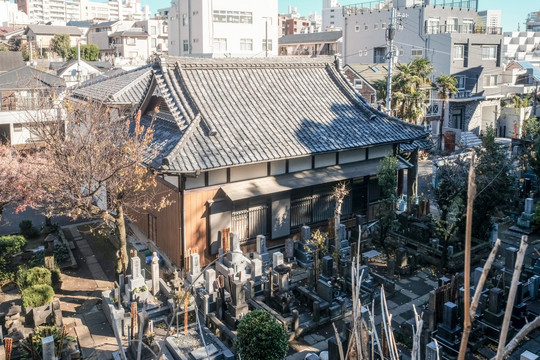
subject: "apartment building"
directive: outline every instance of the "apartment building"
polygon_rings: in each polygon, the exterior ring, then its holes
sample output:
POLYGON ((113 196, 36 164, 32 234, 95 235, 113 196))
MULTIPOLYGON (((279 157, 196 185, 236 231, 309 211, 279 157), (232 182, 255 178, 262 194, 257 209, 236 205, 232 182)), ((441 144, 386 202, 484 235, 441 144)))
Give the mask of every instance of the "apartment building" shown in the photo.
POLYGON ((195 1, 191 0, 183 1, 173 0, 169 14, 169 54, 177 56, 231 57, 276 56, 278 48, 277 44, 278 4, 277 0, 258 1, 244 0, 217 0, 195 1))
POLYGON ((99 46, 101 57, 111 56, 145 60, 154 53, 167 53, 168 49, 167 45, 168 25, 166 21, 161 19, 149 19, 151 20, 133 21, 113 21, 105 22, 93 25, 88 34, 88 42, 99 46))
POLYGON ((540 27, 538 32, 531 31, 523 32, 505 32, 503 39, 503 61, 508 64, 512 61, 526 61, 531 63, 540 69, 540 27))
POLYGON ((150 18, 150 11, 148 5, 142 6, 140 0, 114 0, 101 3, 88 0, 15 0, 19 10, 27 14, 32 21, 38 23, 44 23, 51 22, 57 24, 64 24, 71 20, 85 20, 89 19, 106 20, 144 20, 150 18))
POLYGON ((435 69, 434 77, 444 73, 454 75, 458 80, 459 93, 454 95, 446 112, 444 121, 445 127, 453 129, 459 142, 460 131, 471 131, 479 135, 490 125, 496 127, 496 115, 500 108, 500 85, 503 68, 501 58, 503 39, 501 28, 487 26, 480 21, 477 10, 478 0, 455 1, 394 0, 390 2, 380 2, 379 8, 367 8, 360 6, 344 6, 344 62, 348 64, 388 63, 386 35, 392 8, 403 18, 397 23, 394 40, 394 61, 406 63, 417 57, 424 57, 431 61, 435 69))
POLYGON ((536 12, 532 12, 528 14, 527 18, 525 23, 526 31, 540 32, 540 11, 536 12))
POLYGON ((322 9, 322 31, 335 30, 339 30, 343 28, 343 8, 339 5, 337 0, 323 0, 322 9))
POLYGON ((16 24, 20 25, 29 23, 29 18, 27 14, 19 10, 17 4, 9 2, 11 0, 0 0, 0 26, 12 26, 16 24))

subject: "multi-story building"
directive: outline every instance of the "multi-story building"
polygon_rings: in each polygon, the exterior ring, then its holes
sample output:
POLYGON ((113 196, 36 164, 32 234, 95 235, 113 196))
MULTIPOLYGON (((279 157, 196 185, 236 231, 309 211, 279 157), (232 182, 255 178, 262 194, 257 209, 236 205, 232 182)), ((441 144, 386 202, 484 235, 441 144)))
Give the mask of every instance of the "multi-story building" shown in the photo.
POLYGON ((166 8, 158 9, 156 15, 157 18, 162 18, 160 19, 168 20, 169 18, 170 7, 168 7, 166 8))
POLYGON ((540 32, 540 11, 536 12, 532 12, 528 14, 527 18, 525 23, 526 31, 540 32))
POLYGON ((322 31, 335 30, 339 30, 343 28, 343 8, 339 5, 337 0, 323 0, 322 13, 322 31))
POLYGON ((140 0, 114 0, 102 3, 88 0, 15 0, 19 10, 27 14, 32 22, 41 23, 45 23, 50 22, 58 24, 64 24, 71 20, 84 20, 88 19, 107 20, 144 20, 150 18, 150 11, 148 5, 142 6, 140 0))
POLYGON ((335 55, 339 53, 342 47, 342 31, 329 31, 323 32, 288 35, 279 38, 279 56, 322 56, 335 55))
POLYGON ((39 140, 31 130, 30 122, 37 117, 38 112, 45 112, 49 117, 57 113, 56 104, 51 99, 59 96, 65 91, 65 83, 63 79, 48 73, 43 72, 27 66, 23 66, 16 69, 0 74, 0 143, 5 142, 15 146, 24 146, 29 143, 39 140))
POLYGON ((489 28, 500 28, 502 27, 501 22, 501 16, 502 12, 503 11, 499 10, 489 9, 491 10, 478 11, 478 15, 480 18, 483 25, 489 28))
MULTIPOLYGON (((360 6, 352 6, 344 7, 344 63, 387 63, 388 48, 386 38, 387 29, 390 22, 392 8, 403 17, 397 22, 394 40, 394 61, 406 63, 417 57, 424 57, 430 61, 435 69, 434 77, 444 73, 457 76, 459 93, 453 96, 445 114, 444 125, 455 130, 458 141, 461 131, 472 131, 478 134, 483 132, 490 125, 496 127, 496 115, 500 108, 500 85, 503 67, 501 62, 502 44, 502 30, 497 27, 489 27, 478 23, 477 0, 453 1, 394 0, 391 4, 384 1, 379 4, 390 8, 378 11, 360 6)), ((434 131, 440 127, 434 126, 434 131)))
POLYGON ((70 36, 70 47, 77 46, 78 42, 82 44, 86 43, 86 39, 80 29, 74 26, 63 26, 43 25, 39 25, 31 24, 33 25, 28 25, 25 31, 26 39, 34 43, 41 48, 48 48, 53 37, 58 34, 65 34, 70 36))
POLYGON ((93 25, 88 34, 88 42, 99 46, 101 57, 112 56, 146 60, 152 53, 168 53, 167 43, 168 26, 166 20, 156 19, 136 21, 111 21, 93 25))
POLYGON ((278 37, 289 35, 304 33, 309 33, 314 32, 314 28, 312 26, 311 20, 302 17, 296 12, 296 8, 290 8, 289 14, 280 14, 278 17, 278 37))
POLYGON ((523 32, 505 32, 503 39, 503 60, 506 64, 512 61, 527 61, 540 68, 540 29, 536 32, 531 31, 523 32))
POLYGON ((27 24, 29 23, 29 18, 27 14, 19 10, 17 4, 9 2, 11 0, 0 0, 0 26, 9 26, 27 24))
POLYGON ((184 1, 173 0, 169 16, 169 53, 176 56, 233 57, 273 56, 277 55, 277 25, 278 5, 277 0, 258 1, 246 0, 229 0, 216 2, 210 7, 208 2, 203 2, 190 0, 184 1))

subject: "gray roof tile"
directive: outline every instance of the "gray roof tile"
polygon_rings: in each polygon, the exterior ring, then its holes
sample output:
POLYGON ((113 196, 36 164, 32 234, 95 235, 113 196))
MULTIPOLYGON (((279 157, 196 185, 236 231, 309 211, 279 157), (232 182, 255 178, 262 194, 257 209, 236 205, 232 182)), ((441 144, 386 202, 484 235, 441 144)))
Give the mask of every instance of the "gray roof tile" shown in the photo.
POLYGON ((159 155, 149 163, 157 168, 166 157, 171 171, 188 172, 233 166, 385 144, 410 142, 428 136, 423 128, 389 117, 373 108, 357 95, 352 87, 329 59, 203 59, 165 57, 155 64, 77 89, 75 92, 90 94, 95 97, 105 98, 110 95, 120 99, 118 88, 134 97, 149 90, 141 85, 141 78, 154 77, 171 113, 175 113, 175 122, 157 119, 154 144, 159 155))

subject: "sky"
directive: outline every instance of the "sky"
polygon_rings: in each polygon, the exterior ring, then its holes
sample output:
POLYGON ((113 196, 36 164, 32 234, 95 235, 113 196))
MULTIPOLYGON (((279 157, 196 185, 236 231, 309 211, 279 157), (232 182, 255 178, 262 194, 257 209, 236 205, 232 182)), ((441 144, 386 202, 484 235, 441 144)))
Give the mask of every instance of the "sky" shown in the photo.
MULTIPOLYGON (((502 10, 502 23, 503 31, 517 31, 517 24, 521 23, 521 30, 523 30, 526 17, 528 13, 535 11, 540 11, 540 0, 479 0, 479 10, 496 9, 502 10)), ((313 12, 321 13, 322 4, 322 0, 278 0, 279 4, 279 13, 288 13, 288 6, 297 7, 299 13, 303 16, 307 16, 313 12)), ((156 13, 157 9, 170 6, 170 0, 141 0, 143 4, 147 4, 150 6, 152 13, 156 13)), ((345 5, 366 2, 361 0, 343 0, 338 3, 345 5)), ((255 1, 266 1, 264 0, 252 0, 255 1)))

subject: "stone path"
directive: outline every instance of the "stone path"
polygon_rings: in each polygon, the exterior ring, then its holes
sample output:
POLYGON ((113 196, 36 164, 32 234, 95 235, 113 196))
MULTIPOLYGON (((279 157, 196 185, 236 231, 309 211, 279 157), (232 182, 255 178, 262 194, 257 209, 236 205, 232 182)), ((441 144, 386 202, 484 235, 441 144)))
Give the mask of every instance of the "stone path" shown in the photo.
POLYGON ((79 232, 76 225, 63 227, 66 235, 76 246, 76 253, 79 266, 78 270, 67 272, 63 275, 62 291, 58 295, 64 316, 64 322, 73 335, 77 335, 84 359, 112 359, 112 352, 118 350, 118 345, 110 326, 101 310, 101 291, 112 288, 113 284, 109 281, 89 243, 79 232))

